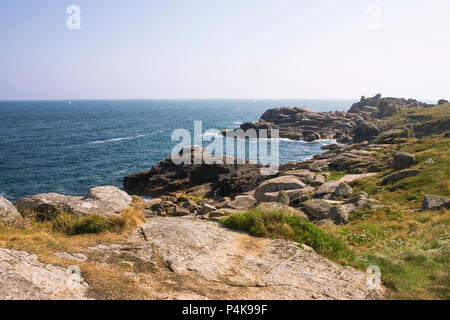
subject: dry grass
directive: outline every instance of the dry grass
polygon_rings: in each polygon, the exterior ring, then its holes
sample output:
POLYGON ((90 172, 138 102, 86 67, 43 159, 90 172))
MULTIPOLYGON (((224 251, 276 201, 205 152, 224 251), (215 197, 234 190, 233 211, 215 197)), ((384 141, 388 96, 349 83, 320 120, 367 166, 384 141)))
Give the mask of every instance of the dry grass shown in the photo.
MULTIPOLYGON (((64 267, 72 265, 73 261, 57 257, 55 253, 61 252, 74 253, 86 253, 87 248, 94 247, 100 244, 106 245, 113 244, 128 244, 127 235, 142 224, 145 220, 142 211, 130 206, 123 211, 121 216, 107 219, 99 216, 80 218, 63 214, 53 221, 39 222, 34 221, 24 226, 10 226, 0 224, 0 247, 15 250, 21 250, 36 254, 43 263, 58 265, 64 267), (89 232, 80 234, 74 233, 77 229, 89 232), (94 234, 93 230, 100 231, 94 234), (95 229, 100 225, 101 229, 95 229), (106 229, 102 228, 106 225, 106 229)), ((135 279, 127 275, 120 263, 101 263, 90 259, 84 262, 79 261, 75 262, 80 268, 85 279, 89 284, 89 297, 97 299, 141 299, 148 298, 148 294, 140 289, 135 279)))

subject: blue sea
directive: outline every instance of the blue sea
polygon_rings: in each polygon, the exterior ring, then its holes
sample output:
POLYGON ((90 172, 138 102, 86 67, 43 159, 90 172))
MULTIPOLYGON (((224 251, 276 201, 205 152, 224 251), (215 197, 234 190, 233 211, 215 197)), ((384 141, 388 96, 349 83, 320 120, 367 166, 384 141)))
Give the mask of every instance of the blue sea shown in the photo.
MULTIPOLYGON (((181 128, 193 131, 195 120, 203 120, 203 130, 212 128, 221 130, 227 128, 237 128, 243 122, 258 120, 264 111, 270 108, 285 106, 300 106, 316 111, 347 110, 354 101, 347 100, 115 100, 81 101, 0 101, 0 194, 12 201, 20 197, 41 193, 55 192, 70 195, 84 195, 90 187, 101 185, 114 185, 122 188, 122 180, 125 175, 135 172, 148 169, 170 155, 172 148, 178 143, 171 140, 172 131, 181 128)), ((310 143, 302 141, 288 141, 283 138, 280 142, 280 161, 283 163, 303 160, 321 152, 320 146, 331 143, 326 141, 310 143)))

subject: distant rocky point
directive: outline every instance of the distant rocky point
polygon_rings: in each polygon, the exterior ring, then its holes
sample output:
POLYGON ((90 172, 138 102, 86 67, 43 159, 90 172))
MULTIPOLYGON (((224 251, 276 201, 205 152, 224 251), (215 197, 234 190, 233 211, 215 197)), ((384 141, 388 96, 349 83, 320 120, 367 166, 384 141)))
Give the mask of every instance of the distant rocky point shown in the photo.
POLYGON ((384 120, 399 110, 408 108, 419 107, 429 107, 430 105, 413 99, 395 98, 382 98, 380 93, 375 96, 370 98, 362 97, 360 101, 352 105, 348 112, 341 112, 337 111, 327 112, 315 112, 299 107, 285 107, 270 109, 264 112, 259 121, 243 123, 239 128, 245 130, 251 129, 267 129, 270 137, 272 129, 279 129, 279 133, 280 137, 296 140, 303 139, 306 141, 313 141, 321 139, 334 139, 341 143, 348 143, 366 141, 370 141, 374 139, 382 132, 392 128, 392 124, 384 120))

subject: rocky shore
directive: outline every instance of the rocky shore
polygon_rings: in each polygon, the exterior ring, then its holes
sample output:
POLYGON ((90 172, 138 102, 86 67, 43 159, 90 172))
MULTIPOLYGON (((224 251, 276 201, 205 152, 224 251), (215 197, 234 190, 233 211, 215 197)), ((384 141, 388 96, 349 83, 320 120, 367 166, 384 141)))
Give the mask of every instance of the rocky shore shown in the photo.
MULTIPOLYGON (((405 187, 404 181, 427 173, 427 168, 440 158, 424 160, 420 150, 415 154, 410 152, 412 139, 435 135, 439 141, 448 139, 449 116, 436 118, 428 113, 438 108, 448 113, 450 105, 443 99, 438 106, 431 106, 412 99, 384 98, 379 95, 371 98, 363 97, 346 112, 313 112, 299 107, 268 109, 257 122, 243 123, 239 129, 279 129, 281 137, 311 141, 319 139, 335 139, 340 143, 323 147, 324 152, 307 161, 286 163, 274 176, 260 175, 262 165, 234 159, 232 164, 174 164, 169 157, 149 170, 125 176, 123 183, 124 191, 112 186, 92 188, 83 198, 49 193, 19 199, 13 204, 0 196, 0 220, 8 226, 25 225, 23 221, 51 221, 64 214, 85 217, 95 214, 110 220, 120 218, 124 211, 132 208, 146 216, 143 224, 120 240, 129 244, 91 244, 75 255, 69 252, 57 253, 63 259, 45 267, 35 255, 12 248, 0 249, 0 255, 5 256, 0 265, 0 299, 106 298, 89 293, 89 279, 77 278, 76 291, 68 291, 60 286, 54 290, 40 287, 30 272, 46 275, 44 269, 53 268, 61 283, 65 281, 60 265, 66 265, 68 260, 86 266, 90 263, 101 263, 104 267, 115 268, 118 261, 129 263, 132 271, 125 274, 148 294, 144 298, 163 299, 224 299, 232 297, 243 299, 382 299, 389 295, 384 286, 373 289, 365 285, 368 276, 364 272, 329 261, 305 243, 288 240, 262 238, 224 228, 216 222, 224 218, 249 212, 282 212, 300 223, 307 222, 318 228, 333 228, 351 223, 356 215, 360 220, 391 209, 376 196, 377 192, 394 192, 405 187), (375 187, 361 188, 361 181, 375 180, 375 187), (138 196, 152 196, 147 202, 138 196), (22 290, 10 290, 17 283, 22 290), (418 109, 422 114, 407 114, 418 109), (396 116, 405 111, 405 116, 396 116)), ((418 200, 421 206, 411 211, 416 213, 450 209, 447 189, 441 194, 426 194, 418 200)), ((184 151, 193 154, 197 147, 192 147, 184 151)), ((202 157, 212 157, 203 148, 202 157)), ((49 282, 40 281, 43 286, 49 282)))

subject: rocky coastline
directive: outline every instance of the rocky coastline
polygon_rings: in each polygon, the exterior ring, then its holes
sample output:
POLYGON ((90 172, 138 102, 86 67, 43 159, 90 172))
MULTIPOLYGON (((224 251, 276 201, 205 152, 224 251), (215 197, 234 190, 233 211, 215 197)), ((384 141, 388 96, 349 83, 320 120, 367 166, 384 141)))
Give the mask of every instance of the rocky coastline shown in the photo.
MULTIPOLYGON (((298 246, 292 241, 258 238, 220 227, 215 221, 251 210, 264 210, 284 212, 320 227, 341 226, 350 223, 354 214, 382 210, 387 204, 373 197, 374 191, 359 188, 361 179, 380 179, 378 187, 393 191, 403 187, 400 181, 423 174, 425 165, 423 159, 408 151, 410 139, 439 135, 440 139, 448 139, 450 127, 449 117, 436 119, 428 117, 395 118, 400 113, 419 109, 427 111, 439 106, 450 109, 450 104, 441 99, 436 107, 411 99, 386 98, 377 95, 370 98, 363 97, 346 112, 313 112, 299 107, 268 109, 258 121, 241 124, 240 129, 269 129, 279 129, 281 137, 297 140, 314 141, 320 139, 334 139, 340 143, 321 147, 325 151, 306 161, 283 164, 276 175, 266 177, 259 172, 262 165, 234 159, 232 164, 174 164, 169 157, 147 171, 137 172, 124 177, 123 187, 126 192, 111 186, 92 188, 84 197, 66 196, 53 193, 37 195, 20 199, 13 204, 0 196, 0 221, 13 226, 18 221, 34 219, 40 221, 53 220, 63 212, 80 217, 88 216, 94 213, 109 219, 117 218, 130 206, 145 215, 145 223, 126 238, 134 243, 131 255, 141 263, 149 263, 157 269, 158 276, 169 281, 188 281, 184 291, 170 285, 164 290, 152 279, 148 285, 151 292, 161 291, 152 298, 223 298, 230 294, 240 298, 281 299, 380 299, 388 297, 387 289, 383 286, 374 291, 363 287, 365 276, 363 272, 333 263, 320 256, 305 244, 298 246), (287 259, 294 262, 276 269, 271 268, 287 259), (225 295, 210 289, 213 282, 225 295), (206 286, 204 292, 200 293, 195 283, 206 286), (304 279, 321 280, 314 285, 304 279), (139 196, 151 196, 151 200, 145 201, 139 196), (233 253, 235 260, 228 258, 233 253)), ((26 272, 29 261, 36 261, 37 257, 1 248, 0 254, 11 257, 0 270, 0 280, 7 276, 4 271, 18 265, 26 272)), ((450 199, 444 195, 428 194, 421 199, 421 206, 413 212, 450 209, 450 199)), ((88 281, 80 279, 74 296, 63 290, 56 298, 87 298, 88 281)), ((112 257, 122 250, 106 244, 103 248, 90 247, 97 255, 112 257)), ((26 287, 32 299, 38 297, 39 285, 28 283, 26 287)), ((0 298, 4 298, 8 291, 0 285, 0 298)), ((196 146, 186 150, 193 156, 196 146)), ((210 157, 206 150, 202 149, 202 157, 210 157)), ((368 218, 371 213, 359 215, 361 219, 368 218)), ((46 291, 42 298, 53 295, 46 291)))

